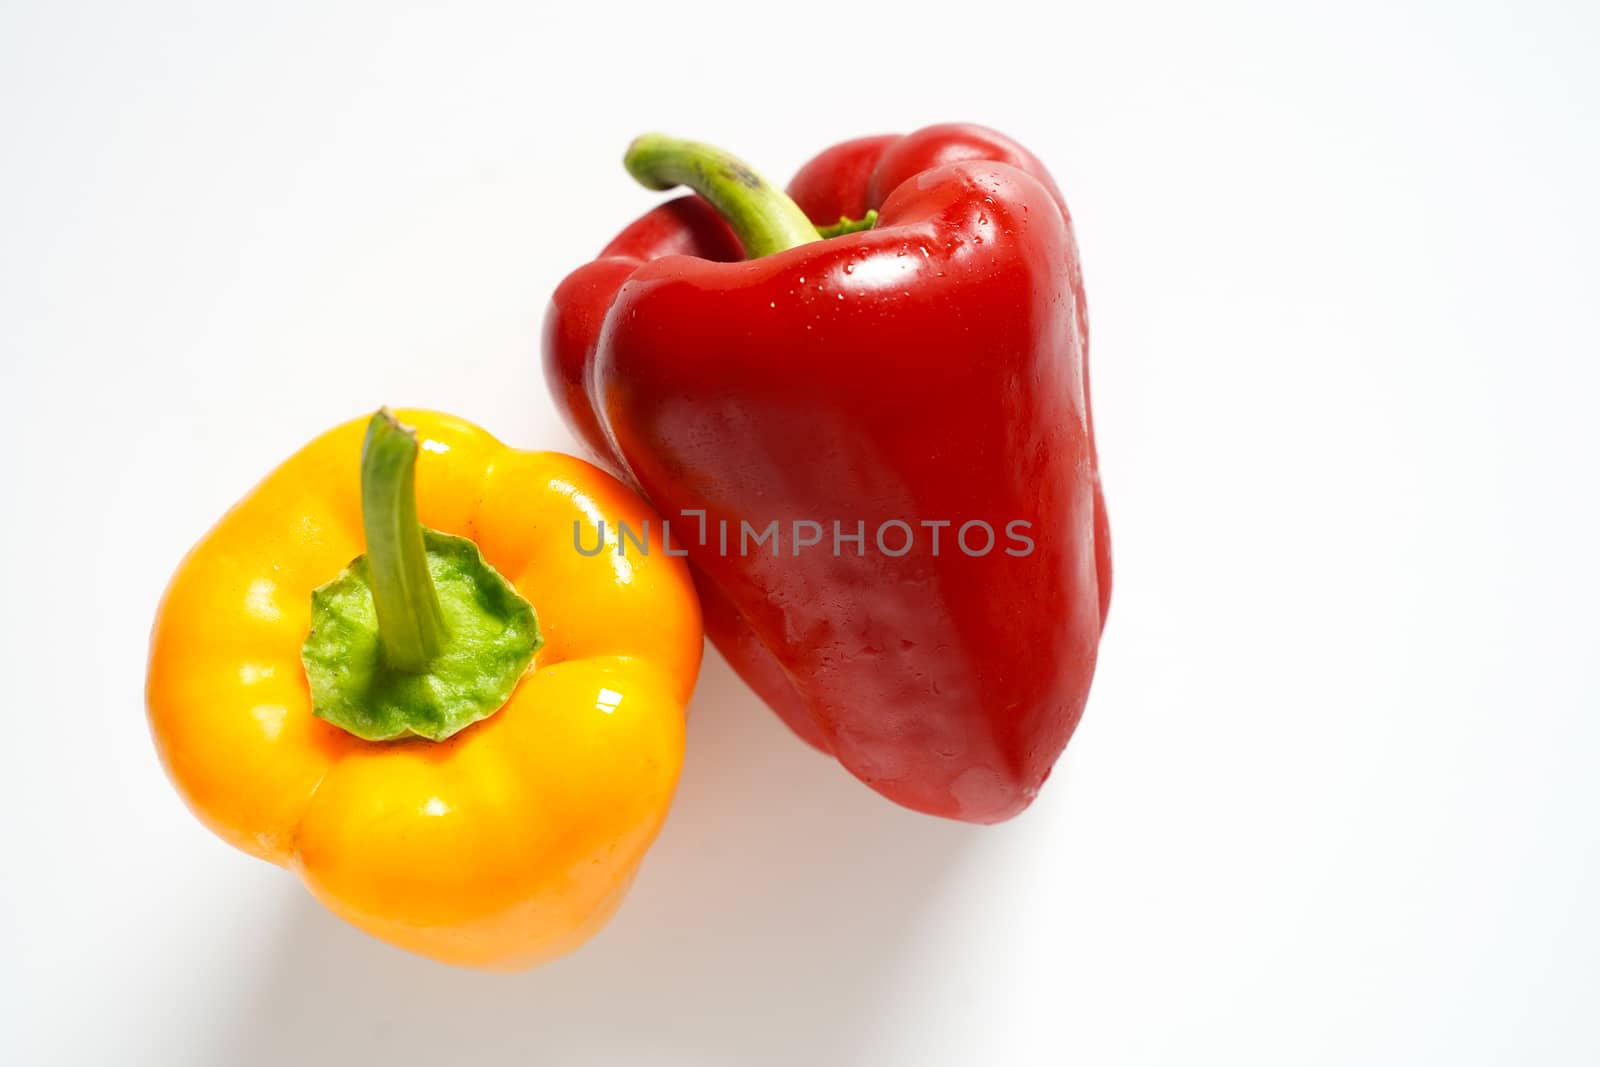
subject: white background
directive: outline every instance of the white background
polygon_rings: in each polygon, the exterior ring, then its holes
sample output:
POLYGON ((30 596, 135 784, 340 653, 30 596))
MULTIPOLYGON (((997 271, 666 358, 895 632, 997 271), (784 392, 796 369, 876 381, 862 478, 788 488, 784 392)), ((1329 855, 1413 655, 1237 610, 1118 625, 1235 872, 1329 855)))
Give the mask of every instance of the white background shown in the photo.
POLYGON ((742 4, 722 10, 523 2, 499 4, 7 4, 0 13, 0 568, 0 723, 0 1061, 17 1064, 754 1065, 1590 1064, 1600 1061, 1600 616, 1599 430, 1600 11, 1592 4, 1344 3, 1297 16, 1278 4, 742 4), (228 850, 192 820, 165 782, 146 735, 141 695, 147 632, 159 593, 182 553, 255 479, 324 427, 387 402, 452 410, 520 446, 571 449, 538 372, 537 329, 552 286, 657 198, 632 185, 617 161, 632 135, 653 128, 726 144, 778 179, 836 139, 954 119, 986 122, 1026 142, 1052 167, 1077 216, 1090 289, 1098 426, 1116 546, 1118 586, 1085 724, 1036 807, 1000 829, 942 823, 893 808, 791 738, 713 655, 695 701, 685 779, 670 821, 617 921, 577 956, 522 977, 453 972, 371 941, 318 910, 292 876, 228 850))

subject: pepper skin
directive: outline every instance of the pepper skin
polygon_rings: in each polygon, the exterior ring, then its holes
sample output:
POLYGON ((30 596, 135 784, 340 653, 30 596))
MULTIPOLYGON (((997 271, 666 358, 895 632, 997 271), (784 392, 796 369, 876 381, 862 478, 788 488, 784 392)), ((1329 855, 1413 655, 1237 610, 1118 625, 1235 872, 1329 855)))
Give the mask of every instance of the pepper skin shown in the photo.
MULTIPOLYGON (((558 287, 545 321, 545 367, 558 407, 596 456, 641 490, 670 521, 693 562, 708 633, 735 669, 794 731, 886 797, 918 811, 979 823, 1001 822, 1029 805, 1074 731, 1086 702, 1111 589, 1110 548, 1089 410, 1086 306, 1071 216, 1039 160, 1003 136, 976 126, 934 126, 909 135, 858 139, 825 151, 800 170, 789 192, 817 226, 878 210, 875 227, 743 259, 739 231, 697 195, 674 200, 645 215, 558 287), (826 543, 794 556, 786 533, 779 556, 719 546, 718 523, 763 525, 821 521, 826 543), (970 557, 955 543, 959 526, 985 520, 1001 540, 989 554, 970 557), (896 558, 874 544, 876 530, 896 519, 918 534, 910 552, 896 558), (1030 523, 1031 554, 1011 556, 1003 533, 1014 520, 1030 523), (867 549, 829 543, 837 521, 848 537, 864 522, 867 549), (701 510, 711 534, 703 543, 693 532, 701 510)), ((630 170, 653 189, 683 182, 716 201, 758 190, 759 174, 711 153, 693 177, 640 162, 643 139, 630 150, 630 170)), ((903 535, 890 526, 887 547, 898 550, 903 535)))
POLYGON ((639 527, 652 511, 623 485, 580 459, 509 449, 475 426, 449 416, 414 410, 402 416, 417 427, 416 510, 424 525, 474 540, 485 559, 537 608, 546 644, 503 708, 444 740, 364 741, 315 716, 301 654, 311 620, 312 590, 335 578, 363 549, 362 422, 341 426, 318 438, 274 471, 193 548, 170 583, 153 629, 146 701, 154 740, 172 780, 197 816, 224 840, 250 854, 296 871, 319 901, 359 928, 410 951, 453 964, 501 970, 521 969, 571 949, 598 929, 618 904, 663 821, 681 767, 685 711, 703 650, 698 606, 684 562, 663 553, 585 556, 574 550, 575 522, 592 545, 599 520, 639 527))

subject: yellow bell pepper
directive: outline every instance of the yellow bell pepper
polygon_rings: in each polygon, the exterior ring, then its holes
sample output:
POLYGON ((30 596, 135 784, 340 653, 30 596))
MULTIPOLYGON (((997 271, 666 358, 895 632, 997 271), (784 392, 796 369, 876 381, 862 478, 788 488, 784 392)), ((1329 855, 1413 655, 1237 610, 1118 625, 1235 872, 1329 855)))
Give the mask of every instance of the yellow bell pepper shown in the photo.
POLYGON ((146 703, 155 744, 179 792, 203 822, 228 843, 298 873, 315 897, 347 922, 398 946, 450 964, 507 970, 529 967, 583 943, 614 911, 663 821, 682 765, 685 712, 703 651, 699 610, 687 566, 652 533, 647 552, 617 541, 618 528, 660 530, 648 506, 608 474, 569 456, 511 450, 477 427, 442 414, 403 412, 414 434, 387 412, 333 429, 290 458, 219 522, 191 552, 172 579, 153 626, 146 703))

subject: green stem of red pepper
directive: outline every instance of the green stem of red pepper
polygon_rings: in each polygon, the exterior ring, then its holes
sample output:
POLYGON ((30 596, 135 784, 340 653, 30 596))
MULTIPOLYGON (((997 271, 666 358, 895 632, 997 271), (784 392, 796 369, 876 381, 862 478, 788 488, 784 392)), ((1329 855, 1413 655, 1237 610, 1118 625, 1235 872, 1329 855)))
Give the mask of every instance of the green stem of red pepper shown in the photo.
POLYGON ((628 149, 623 161, 629 173, 646 188, 661 191, 684 185, 702 196, 716 208, 740 240, 748 258, 757 258, 823 239, 795 202, 742 161, 720 149, 705 144, 649 133, 636 139, 628 149))

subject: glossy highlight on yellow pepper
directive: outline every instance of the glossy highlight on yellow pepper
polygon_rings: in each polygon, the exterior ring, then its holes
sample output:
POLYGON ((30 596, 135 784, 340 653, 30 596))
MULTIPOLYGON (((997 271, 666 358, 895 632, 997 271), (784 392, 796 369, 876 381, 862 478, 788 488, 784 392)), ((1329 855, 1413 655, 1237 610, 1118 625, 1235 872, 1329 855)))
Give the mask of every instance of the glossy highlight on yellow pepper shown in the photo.
POLYGON ((154 741, 177 789, 203 822, 231 845, 297 872, 318 900, 353 925, 403 948, 447 963, 502 970, 530 967, 583 943, 614 911, 666 815, 682 763, 685 711, 703 652, 699 609, 685 561, 661 550, 658 521, 647 505, 605 472, 565 454, 512 450, 470 423, 428 411, 402 411, 397 417, 416 427, 415 500, 424 527, 472 540, 488 563, 536 610, 544 645, 501 709, 445 739, 363 740, 315 716, 301 651, 311 625, 312 593, 335 579, 364 551, 361 466, 364 419, 342 425, 312 442, 272 473, 198 543, 173 577, 153 627, 146 704, 154 741), (649 553, 582 555, 574 538, 592 546, 602 523, 613 544, 619 524, 638 531, 649 521, 649 553))

